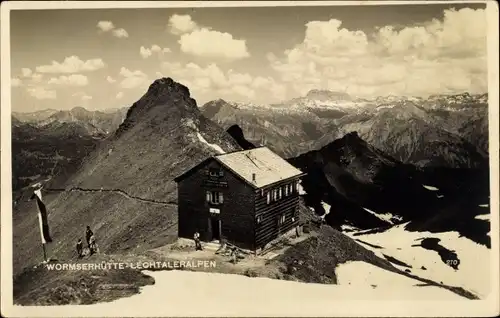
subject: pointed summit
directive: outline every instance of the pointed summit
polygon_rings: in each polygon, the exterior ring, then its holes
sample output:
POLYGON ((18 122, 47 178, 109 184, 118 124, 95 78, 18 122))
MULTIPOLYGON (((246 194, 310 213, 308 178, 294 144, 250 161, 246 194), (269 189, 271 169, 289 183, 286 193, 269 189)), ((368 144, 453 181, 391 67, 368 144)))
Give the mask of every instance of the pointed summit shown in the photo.
POLYGON ((129 108, 125 119, 116 132, 115 136, 118 137, 125 131, 138 124, 149 122, 149 125, 155 125, 168 122, 180 122, 181 118, 189 118, 198 116, 200 112, 194 99, 190 97, 189 89, 185 86, 175 81, 170 77, 166 78, 165 77, 156 80, 150 85, 146 93, 136 102, 129 108))

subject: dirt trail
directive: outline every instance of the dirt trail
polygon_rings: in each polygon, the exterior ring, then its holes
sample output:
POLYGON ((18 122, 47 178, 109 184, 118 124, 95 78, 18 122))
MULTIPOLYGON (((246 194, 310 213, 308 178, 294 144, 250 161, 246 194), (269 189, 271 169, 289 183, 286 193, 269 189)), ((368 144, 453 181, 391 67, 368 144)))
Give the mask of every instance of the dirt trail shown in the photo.
POLYGON ((161 201, 152 199, 148 199, 135 196, 131 195, 124 191, 120 189, 105 189, 101 188, 97 189, 86 189, 77 187, 73 187, 68 189, 58 189, 54 188, 44 189, 42 190, 49 192, 85 192, 87 193, 92 192, 96 192, 100 193, 104 192, 115 193, 123 196, 129 199, 135 200, 143 202, 156 204, 168 206, 177 206, 177 204, 171 201, 161 201))

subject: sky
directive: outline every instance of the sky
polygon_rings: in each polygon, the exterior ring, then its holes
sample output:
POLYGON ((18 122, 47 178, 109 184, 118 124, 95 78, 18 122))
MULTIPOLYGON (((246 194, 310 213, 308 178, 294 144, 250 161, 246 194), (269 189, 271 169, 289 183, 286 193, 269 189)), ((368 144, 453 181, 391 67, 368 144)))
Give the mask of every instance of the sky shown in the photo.
POLYGON ((130 106, 141 97, 156 78, 169 77, 187 86, 199 105, 220 98, 231 101, 270 104, 305 95, 311 88, 345 92, 355 97, 370 98, 387 95, 409 95, 425 97, 432 94, 473 93, 487 93, 487 38, 485 4, 426 4, 422 5, 407 5, 287 7, 88 9, 40 10, 11 10, 11 56, 12 110, 26 112, 48 109, 70 109, 79 105, 91 110, 103 110, 130 106))

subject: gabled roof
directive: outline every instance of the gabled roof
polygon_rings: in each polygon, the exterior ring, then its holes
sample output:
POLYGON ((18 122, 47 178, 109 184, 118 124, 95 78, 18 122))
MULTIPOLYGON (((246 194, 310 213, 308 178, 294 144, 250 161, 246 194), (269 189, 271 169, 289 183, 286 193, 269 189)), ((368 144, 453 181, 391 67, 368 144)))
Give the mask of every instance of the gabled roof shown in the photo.
POLYGON ((190 172, 211 159, 215 159, 222 165, 234 173, 243 180, 255 188, 260 188, 290 178, 304 175, 304 173, 270 150, 266 146, 257 148, 218 155, 207 159, 174 180, 178 182, 190 172), (253 174, 255 174, 255 183, 253 180, 253 174))

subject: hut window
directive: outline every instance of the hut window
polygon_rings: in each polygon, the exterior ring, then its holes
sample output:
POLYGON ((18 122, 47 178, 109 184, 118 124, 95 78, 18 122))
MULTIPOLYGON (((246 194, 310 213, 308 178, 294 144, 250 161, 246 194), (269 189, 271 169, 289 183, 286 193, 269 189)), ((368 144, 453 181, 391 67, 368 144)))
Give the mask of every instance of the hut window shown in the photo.
POLYGON ((273 192, 273 200, 276 201, 277 201, 278 193, 277 189, 274 189, 273 192))
POLYGON ((298 193, 299 189, 299 183, 300 182, 296 181, 295 185, 295 189, 298 193))
POLYGON ((279 199, 283 198, 282 197, 282 188, 280 187, 278 191, 279 191, 278 198, 279 199))
POLYGON ((288 196, 289 194, 289 185, 285 185, 285 196, 288 196))
POLYGON ((259 225, 262 221, 262 216, 260 215, 259 214, 256 218, 257 225, 258 223, 259 225))
POLYGON ((210 168, 209 171, 209 175, 213 177, 221 176, 223 175, 223 171, 215 168, 210 168))
POLYGON ((270 204, 271 200, 271 192, 267 192, 267 204, 270 204))
POLYGON ((223 202, 223 196, 222 192, 214 191, 207 191, 206 196, 207 202, 211 203, 212 204, 222 204, 223 202))
POLYGON ((279 222, 280 225, 285 223, 286 219, 286 215, 284 214, 280 217, 279 222))

